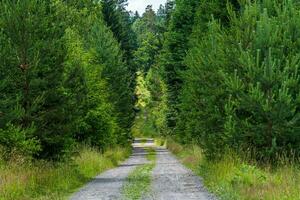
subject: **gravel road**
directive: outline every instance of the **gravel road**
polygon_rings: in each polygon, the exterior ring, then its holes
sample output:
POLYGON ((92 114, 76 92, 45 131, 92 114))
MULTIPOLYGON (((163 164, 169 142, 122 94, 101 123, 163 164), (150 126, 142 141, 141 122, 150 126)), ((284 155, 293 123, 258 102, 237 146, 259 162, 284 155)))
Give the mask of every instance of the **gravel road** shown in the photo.
POLYGON ((147 154, 141 145, 138 139, 133 145, 134 148, 132 156, 130 158, 117 168, 109 170, 98 176, 92 181, 83 188, 77 193, 70 198, 70 200, 118 200, 122 199, 121 196, 121 191, 122 187, 125 182, 127 177, 131 171, 133 171, 136 166, 142 165, 148 162, 145 156, 147 154))
POLYGON ((188 169, 181 164, 167 149, 157 148, 157 156, 156 167, 154 168, 153 175, 152 192, 143 200, 217 200, 214 196, 207 192, 207 191, 204 187, 202 182, 199 177, 195 175, 188 169))
MULTIPOLYGON (((153 171, 152 176, 153 181, 151 187, 151 192, 142 199, 144 200, 217 200, 214 196, 208 193, 204 187, 199 177, 195 176, 192 172, 183 166, 168 150, 161 148, 156 148, 157 156, 156 165, 153 171)), ((153 146, 153 141, 149 141, 145 144, 141 145, 141 141, 137 140, 134 144, 134 151, 132 156, 122 165, 117 168, 108 171, 100 175, 74 195, 70 200, 122 200, 121 193, 122 187, 126 181, 126 178, 129 174, 137 166, 142 165, 148 162, 145 157, 146 153, 142 146, 153 146)))

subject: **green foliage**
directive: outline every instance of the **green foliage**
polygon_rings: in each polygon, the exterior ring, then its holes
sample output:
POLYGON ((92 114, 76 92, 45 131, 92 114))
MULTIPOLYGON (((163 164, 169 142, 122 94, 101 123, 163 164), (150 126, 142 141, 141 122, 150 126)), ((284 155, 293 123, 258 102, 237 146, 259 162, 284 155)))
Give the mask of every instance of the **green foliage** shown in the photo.
POLYGON ((66 97, 63 92, 62 82, 63 76, 63 58, 64 54, 63 45, 61 39, 64 33, 64 24, 61 23, 60 13, 56 12, 55 5, 41 1, 29 0, 23 1, 1 1, 1 10, 2 32, 6 38, 4 46, 10 49, 3 52, 10 51, 11 55, 0 61, 1 67, 6 69, 3 73, 4 83, 1 93, 5 96, 1 100, 1 109, 4 114, 4 118, 1 124, 2 128, 6 123, 12 123, 25 129, 34 124, 36 128, 35 135, 42 145, 41 157, 51 157, 61 153, 70 147, 72 138, 65 125, 68 120, 64 108, 60 105, 64 105, 67 101, 66 97), (18 109, 19 113, 14 112, 18 109))
POLYGON ((151 95, 149 89, 148 91, 147 86, 145 81, 144 74, 141 72, 137 72, 137 80, 136 95, 138 99, 136 103, 136 110, 141 110, 145 108, 150 102, 151 95))
POLYGON ((139 72, 137 78, 137 83, 136 94, 137 98, 136 109, 138 113, 136 117, 134 125, 132 128, 133 135, 137 137, 140 136, 165 136, 167 133, 167 122, 166 118, 167 106, 167 92, 166 85, 162 79, 162 75, 156 67, 151 68, 146 77, 144 75, 142 72, 139 72))
POLYGON ((296 88, 299 84, 298 66, 299 62, 299 42, 297 38, 299 27, 299 9, 293 1, 283 2, 266 1, 251 3, 244 3, 241 14, 229 9, 230 20, 227 26, 223 28, 217 21, 213 20, 205 25, 206 20, 198 21, 195 27, 195 32, 203 31, 203 25, 208 28, 200 37, 196 37, 190 42, 195 45, 190 50, 185 60, 188 69, 183 73, 184 86, 181 93, 180 118, 178 128, 178 136, 183 138, 186 142, 195 137, 210 158, 215 158, 221 155, 225 148, 242 149, 251 149, 254 157, 260 160, 275 160, 280 154, 287 153, 299 155, 299 138, 296 134, 299 130, 299 118, 298 114, 299 106, 299 92, 296 88), (180 133, 184 132, 184 138, 180 133))
POLYGON ((32 137, 32 136, 34 132, 34 127, 30 127, 26 129, 19 128, 14 126, 10 124, 9 126, 4 129, 0 129, 0 145, 5 149, 2 149, 3 153, 4 153, 5 159, 10 159, 10 157, 14 155, 12 154, 17 154, 25 156, 31 156, 37 154, 40 150, 40 146, 39 141, 32 137))
POLYGON ((154 67, 148 73, 146 81, 148 82, 148 88, 151 93, 151 105, 150 103, 149 108, 150 115, 149 117, 152 122, 155 132, 155 136, 166 136, 168 131, 167 126, 167 121, 166 114, 168 109, 167 104, 167 87, 163 79, 162 78, 162 74, 161 70, 154 67))
POLYGON ((224 148, 225 135, 222 135, 225 117, 222 106, 226 100, 227 93, 222 85, 223 81, 220 70, 225 62, 226 54, 222 48, 221 48, 224 43, 224 40, 221 34, 219 34, 220 28, 216 23, 212 23, 205 39, 199 41, 199 43, 195 43, 195 48, 192 49, 186 59, 186 62, 189 68, 183 75, 185 83, 181 93, 181 109, 180 118, 177 129, 178 134, 182 131, 184 131, 183 142, 188 142, 192 138, 203 146, 205 150, 210 151, 206 154, 217 154, 224 151, 221 146, 224 148))
MULTIPOLYGON (((127 3, 127 0, 101 0, 103 17, 108 27, 110 28, 118 42, 120 43, 121 47, 121 48, 124 52, 124 57, 127 62, 129 63, 126 64, 131 64, 130 61, 132 59, 133 53, 136 47, 135 35, 131 27, 131 21, 130 16, 128 11, 126 11, 125 7, 127 3)), ((134 66, 129 66, 132 67, 134 66)))
POLYGON ((167 99, 167 90, 165 82, 163 78, 163 70, 159 66, 157 58, 162 47, 163 31, 160 29, 161 25, 161 20, 166 20, 161 16, 157 16, 151 6, 147 6, 145 14, 133 24, 133 30, 137 33, 139 46, 134 55, 136 56, 135 60, 136 64, 140 70, 137 74, 136 86, 136 90, 135 92, 137 99, 135 108, 138 113, 137 114, 134 125, 132 128, 133 135, 138 136, 152 136, 165 135, 167 130, 166 125, 167 99))
POLYGON ((131 71, 127 64, 122 61, 122 53, 117 42, 113 37, 113 34, 105 26, 101 25, 97 25, 93 27, 91 34, 89 38, 91 46, 91 50, 95 57, 93 62, 98 65, 103 65, 102 76, 107 82, 108 90, 111 91, 109 98, 110 102, 114 103, 114 108, 118 118, 118 124, 123 130, 122 134, 125 138, 130 136, 128 131, 131 126, 133 118, 134 118, 133 107, 134 106, 132 86, 132 78, 131 71))
POLYGON ((147 72, 155 62, 155 58, 159 49, 159 42, 157 36, 151 32, 145 32, 147 33, 142 36, 144 37, 141 42, 140 46, 136 52, 134 54, 136 63, 139 69, 140 69, 143 71, 147 72))
POLYGON ((186 53, 189 47, 189 37, 192 31, 195 15, 195 11, 200 1, 194 0, 178 0, 174 2, 176 4, 175 8, 172 12, 172 16, 169 22, 167 31, 165 37, 162 53, 160 57, 159 65, 164 68, 165 72, 165 78, 168 88, 168 97, 169 107, 167 119, 168 119, 168 126, 171 128, 175 128, 176 124, 176 120, 178 112, 178 98, 180 89, 182 85, 182 79, 180 76, 180 72, 186 69, 186 67, 183 61, 186 55, 186 53))
POLYGON ((123 60, 123 54, 117 41, 110 30, 105 24, 100 3, 82 0, 72 1, 47 1, 25 0, 23 1, 1 1, 0 6, 0 42, 1 46, 0 53, 0 76, 1 80, 0 87, 0 127, 1 131, 0 142, 10 151, 14 149, 42 158, 53 159, 60 159, 71 155, 76 142, 88 143, 101 149, 105 149, 116 144, 127 144, 130 137, 128 130, 133 117, 133 105, 131 83, 132 74, 123 60))

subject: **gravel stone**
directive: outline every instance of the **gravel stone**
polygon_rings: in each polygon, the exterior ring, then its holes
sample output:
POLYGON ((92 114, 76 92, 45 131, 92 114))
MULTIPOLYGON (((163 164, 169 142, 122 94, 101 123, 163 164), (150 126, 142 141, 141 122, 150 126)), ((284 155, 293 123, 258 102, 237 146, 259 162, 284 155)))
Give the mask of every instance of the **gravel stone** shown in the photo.
POLYGON ((156 148, 157 156, 156 167, 154 168, 152 176, 153 176, 152 190, 149 195, 144 198, 144 200, 216 200, 217 198, 215 197, 206 190, 201 180, 198 176, 194 175, 192 171, 183 166, 168 150, 161 148, 156 148))

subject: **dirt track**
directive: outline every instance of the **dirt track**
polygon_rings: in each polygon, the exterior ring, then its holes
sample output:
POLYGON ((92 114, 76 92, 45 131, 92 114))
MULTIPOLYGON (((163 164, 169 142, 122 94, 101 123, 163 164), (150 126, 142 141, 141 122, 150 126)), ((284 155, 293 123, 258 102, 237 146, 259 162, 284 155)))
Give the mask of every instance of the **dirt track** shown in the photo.
POLYGON ((159 148, 155 151, 157 151, 157 157, 156 166, 154 169, 153 174, 152 193, 144 200, 212 200, 217 199, 213 195, 209 194, 203 185, 199 177, 195 176, 192 172, 185 167, 166 149, 159 148))
MULTIPOLYGON (((151 193, 144 196, 143 200, 211 200, 216 199, 206 191, 199 177, 195 176, 192 172, 183 166, 168 150, 161 148, 157 148, 157 159, 155 167, 152 174, 152 178, 151 193)), ((142 146, 153 146, 153 141, 149 140, 146 144, 142 145, 138 139, 134 145, 133 155, 128 160, 118 167, 110 170, 98 176, 78 192, 71 197, 70 200, 124 200, 121 194, 122 186, 126 183, 126 179, 130 172, 134 170, 136 166, 142 165, 148 162, 145 157, 146 153, 142 146)))

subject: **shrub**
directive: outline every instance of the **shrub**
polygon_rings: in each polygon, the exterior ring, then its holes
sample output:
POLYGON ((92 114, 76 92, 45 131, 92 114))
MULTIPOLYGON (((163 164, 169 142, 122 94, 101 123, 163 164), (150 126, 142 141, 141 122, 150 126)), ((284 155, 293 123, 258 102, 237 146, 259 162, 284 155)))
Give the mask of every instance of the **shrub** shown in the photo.
POLYGON ((41 149, 41 147, 39 141, 32 137, 34 131, 34 127, 29 128, 27 129, 23 129, 15 126, 11 124, 9 124, 6 129, 0 129, 0 146, 2 146, 4 151, 4 155, 6 159, 12 158, 13 154, 19 154, 24 156, 28 156, 30 157, 37 154, 41 149))

